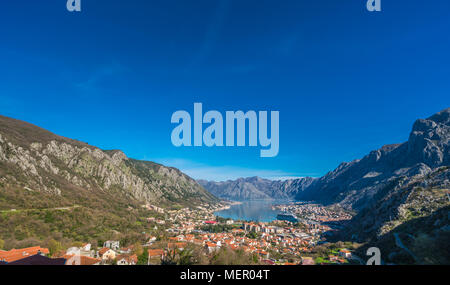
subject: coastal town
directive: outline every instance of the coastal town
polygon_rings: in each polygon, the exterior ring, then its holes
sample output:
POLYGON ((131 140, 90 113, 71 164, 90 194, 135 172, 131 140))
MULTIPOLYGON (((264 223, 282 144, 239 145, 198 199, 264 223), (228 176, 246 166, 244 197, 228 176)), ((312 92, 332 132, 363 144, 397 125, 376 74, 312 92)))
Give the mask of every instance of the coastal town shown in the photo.
POLYGON ((284 212, 288 212, 294 214, 303 221, 308 221, 324 223, 325 222, 341 222, 349 220, 352 218, 352 215, 348 212, 342 209, 336 208, 331 209, 328 207, 322 206, 317 204, 313 204, 301 202, 297 202, 289 204, 282 204, 273 206, 272 208, 284 212))
POLYGON ((20 249, 0 250, 0 264, 93 265, 126 265, 195 264, 220 264, 221 256, 230 256, 229 252, 234 252, 246 258, 248 264, 283 265, 346 264, 354 262, 350 243, 329 246, 325 236, 334 231, 334 224, 350 219, 351 215, 344 211, 332 210, 318 205, 297 203, 278 205, 274 206, 278 211, 298 215, 298 222, 286 219, 281 214, 277 220, 269 222, 251 222, 222 218, 215 215, 216 212, 230 207, 232 203, 223 202, 215 205, 205 204, 195 208, 165 209, 149 204, 141 206, 148 211, 149 216, 146 220, 148 231, 143 233, 140 241, 132 243, 118 239, 99 242, 95 244, 80 242, 65 248, 61 245, 44 247, 38 245, 20 249))

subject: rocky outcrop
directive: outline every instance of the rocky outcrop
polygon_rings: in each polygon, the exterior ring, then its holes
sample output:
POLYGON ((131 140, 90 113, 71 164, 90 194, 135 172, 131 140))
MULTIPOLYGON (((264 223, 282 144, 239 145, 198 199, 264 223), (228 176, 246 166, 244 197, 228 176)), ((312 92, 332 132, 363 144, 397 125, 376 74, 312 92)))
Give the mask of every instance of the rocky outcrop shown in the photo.
POLYGON ((450 167, 440 167, 424 175, 420 173, 408 178, 405 176, 392 180, 390 184, 376 194, 373 200, 366 204, 364 208, 354 217, 350 224, 352 235, 355 235, 358 239, 371 238, 383 235, 389 232, 400 225, 410 220, 430 215, 439 209, 450 205, 450 198, 448 194, 450 191, 450 167))
POLYGON ((106 193, 118 190, 120 195, 132 200, 144 203, 154 202, 171 203, 194 203, 216 201, 215 197, 206 191, 192 179, 176 169, 163 166, 155 163, 130 159, 122 152, 117 150, 107 151, 79 142, 61 137, 29 124, 5 117, 0 117, 0 173, 3 177, 2 188, 27 189, 59 195, 68 191, 77 191, 81 188, 96 192, 102 192, 106 193), (32 133, 35 137, 23 136, 32 133))
POLYGON ((327 204, 337 203, 345 207, 359 210, 365 207, 379 191, 389 186, 400 179, 406 183, 415 179, 423 178, 437 168, 450 165, 450 107, 426 119, 419 119, 414 124, 408 141, 402 144, 387 145, 378 150, 373 151, 363 158, 347 163, 342 163, 339 167, 313 182, 305 191, 300 191, 296 198, 300 200, 313 200, 327 204))

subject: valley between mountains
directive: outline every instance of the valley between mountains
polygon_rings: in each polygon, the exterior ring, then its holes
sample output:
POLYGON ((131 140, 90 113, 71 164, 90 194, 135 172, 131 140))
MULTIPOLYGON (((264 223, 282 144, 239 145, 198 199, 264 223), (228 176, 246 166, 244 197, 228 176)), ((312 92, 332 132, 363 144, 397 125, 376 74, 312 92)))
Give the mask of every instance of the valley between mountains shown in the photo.
MULTIPOLYGON (((171 225, 177 222, 167 220, 168 213, 176 211, 188 213, 194 209, 203 211, 199 219, 214 218, 213 212, 225 205, 222 199, 240 201, 267 199, 287 199, 315 203, 331 208, 336 207, 353 214, 353 218, 342 225, 344 230, 332 232, 323 242, 349 241, 361 244, 360 254, 369 246, 379 246, 385 254, 383 262, 414 264, 449 263, 450 229, 450 107, 426 119, 420 119, 415 122, 407 142, 384 146, 360 159, 343 163, 334 170, 319 178, 308 177, 281 181, 275 181, 254 177, 222 182, 194 180, 177 169, 151 162, 132 159, 119 150, 103 150, 79 141, 59 136, 31 124, 0 115, 0 239, 5 241, 5 247, 12 248, 45 243, 56 240, 64 244, 89 241, 96 244, 109 239, 119 239, 127 244, 147 239, 149 219, 164 221, 171 225), (403 247, 415 254, 407 253, 403 247)), ((162 225, 158 232, 158 238, 168 238, 162 225)))

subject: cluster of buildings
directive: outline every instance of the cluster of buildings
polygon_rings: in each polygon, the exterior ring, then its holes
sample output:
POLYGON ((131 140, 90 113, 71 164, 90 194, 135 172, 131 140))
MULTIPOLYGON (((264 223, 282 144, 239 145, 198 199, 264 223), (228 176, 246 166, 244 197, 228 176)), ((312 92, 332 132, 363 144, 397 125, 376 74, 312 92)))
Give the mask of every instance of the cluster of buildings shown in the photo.
POLYGON ((80 247, 72 247, 68 249, 63 253, 59 255, 68 260, 67 265, 99 265, 106 264, 129 265, 136 265, 139 257, 133 252, 134 246, 124 247, 120 247, 120 241, 105 241, 101 249, 95 250, 91 249, 91 244, 87 243, 80 247))
POLYGON ((207 254, 211 254, 225 246, 233 250, 241 249, 248 253, 256 253, 260 258, 260 260, 270 264, 279 264, 279 261, 270 256, 274 252, 284 255, 289 254, 297 258, 301 264, 302 256, 320 241, 321 233, 330 230, 328 226, 317 223, 306 224, 301 228, 292 223, 287 222, 261 223, 248 222, 240 223, 228 219, 219 223, 215 221, 215 217, 211 211, 203 210, 187 210, 183 209, 168 213, 167 221, 170 221, 170 225, 167 225, 166 232, 170 235, 166 248, 151 249, 152 251, 157 250, 157 252, 149 252, 149 255, 156 255, 162 257, 166 253, 175 248, 182 250, 187 244, 192 243, 204 248, 207 254), (216 233, 201 230, 208 225, 222 224, 232 226, 232 230, 216 233))
POLYGON ((147 209, 151 211, 155 211, 159 213, 164 214, 165 212, 163 208, 158 207, 154 205, 148 204, 143 205, 142 207, 147 209))
MULTIPOLYGON (((204 249, 204 255, 210 255, 223 247, 227 247, 233 250, 241 249, 248 253, 256 254, 262 263, 271 264, 315 264, 314 259, 308 256, 312 248, 323 240, 323 234, 331 229, 321 222, 346 220, 349 214, 329 210, 323 207, 311 205, 294 204, 277 206, 279 210, 290 212, 315 222, 298 224, 285 221, 277 221, 269 223, 257 222, 246 222, 242 223, 231 220, 216 220, 214 212, 222 206, 201 205, 194 209, 167 210, 151 205, 145 205, 146 209, 158 213, 152 217, 147 218, 150 231, 154 230, 165 231, 164 240, 148 233, 144 233, 147 242, 143 245, 148 254, 147 264, 160 264, 163 259, 175 250, 183 251, 190 243, 204 249), (222 232, 207 231, 210 225, 218 225, 222 232), (288 263, 285 256, 289 256, 289 260, 297 260, 293 263, 288 263)), ((36 247, 6 251, 0 251, 0 264, 14 264, 18 262, 25 262, 28 257, 30 262, 34 264, 97 265, 115 264, 120 265, 137 265, 138 257, 134 252, 133 246, 121 247, 119 241, 112 240, 104 242, 103 247, 95 250, 88 242, 79 247, 71 247, 48 258, 49 250, 45 248, 36 247)), ((337 255, 329 255, 328 260, 333 263, 343 263, 346 259, 351 258, 351 251, 342 248, 337 255)))
POLYGON ((287 204, 274 206, 273 208, 284 212, 288 212, 294 214, 302 220, 306 222, 310 221, 321 222, 340 222, 352 219, 352 215, 342 210, 335 209, 331 210, 330 208, 314 204, 296 203, 292 204, 287 204))
POLYGON ((35 246, 37 247, 32 247, 20 249, 14 249, 7 251, 0 250, 0 265, 13 264, 11 265, 18 264, 23 264, 24 260, 31 260, 37 259, 32 257, 36 256, 40 256, 44 257, 49 254, 49 250, 46 248, 42 248, 39 246, 35 246))
MULTIPOLYGON (((212 253, 225 246, 234 250, 241 249, 249 253, 257 253, 261 260, 269 264, 275 264, 286 263, 283 258, 278 260, 272 257, 270 253, 278 253, 277 256, 284 256, 288 255, 299 261, 295 264, 311 264, 315 261, 306 257, 313 247, 323 242, 325 234, 333 230, 326 222, 333 222, 347 220, 352 217, 344 211, 333 210, 317 205, 290 204, 278 206, 280 210, 296 213, 306 222, 300 227, 293 223, 285 221, 278 221, 270 223, 262 223, 248 222, 240 223, 228 219, 218 224, 232 225, 234 229, 218 233, 201 231, 204 226, 217 224, 212 209, 198 209, 194 210, 184 209, 169 212, 166 220, 171 222, 166 230, 171 236, 166 248, 159 248, 159 253, 168 251, 172 248, 182 249, 190 242, 205 248, 206 253, 212 253)), ((341 263, 352 255, 347 253, 340 255, 328 257, 331 262, 341 263)))
POLYGON ((52 258, 48 257, 50 253, 48 248, 34 247, 19 249, 14 249, 7 251, 0 251, 0 264, 5 265, 102 265, 106 264, 129 265, 137 265, 137 256, 132 251, 134 247, 120 248, 119 241, 107 241, 100 250, 95 250, 91 249, 91 244, 87 243, 79 247, 71 247, 54 255, 52 258))

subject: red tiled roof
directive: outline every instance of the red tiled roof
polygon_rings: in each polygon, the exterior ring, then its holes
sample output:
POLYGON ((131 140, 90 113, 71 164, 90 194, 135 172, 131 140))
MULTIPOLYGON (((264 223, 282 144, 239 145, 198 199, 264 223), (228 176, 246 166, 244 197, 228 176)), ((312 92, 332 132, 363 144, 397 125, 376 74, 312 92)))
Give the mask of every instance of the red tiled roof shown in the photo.
POLYGON ((131 245, 127 247, 124 247, 120 250, 126 251, 130 251, 134 249, 134 245, 131 245))
POLYGON ((149 257, 162 256, 164 255, 164 250, 162 249, 149 249, 148 252, 149 257))
POLYGON ((186 243, 182 243, 180 242, 178 243, 168 243, 168 247, 169 249, 176 248, 185 248, 187 244, 186 243))
POLYGON ((101 255, 105 254, 109 249, 110 251, 110 248, 105 247, 99 250, 99 254, 101 255))
POLYGON ((86 256, 65 255, 62 257, 66 259, 65 265, 93 265, 98 263, 102 260, 86 256), (76 263, 80 262, 79 263, 79 264, 76 263))
POLYGON ((136 264, 138 260, 138 258, 136 254, 132 255, 121 255, 116 258, 116 260, 121 261, 119 260, 125 259, 127 263, 132 263, 136 264))
POLYGON ((34 247, 19 249, 13 249, 9 251, 0 251, 0 261, 5 261, 9 263, 12 262, 31 256, 38 254, 39 252, 43 254, 49 254, 49 250, 46 248, 42 248, 38 246, 34 247))

